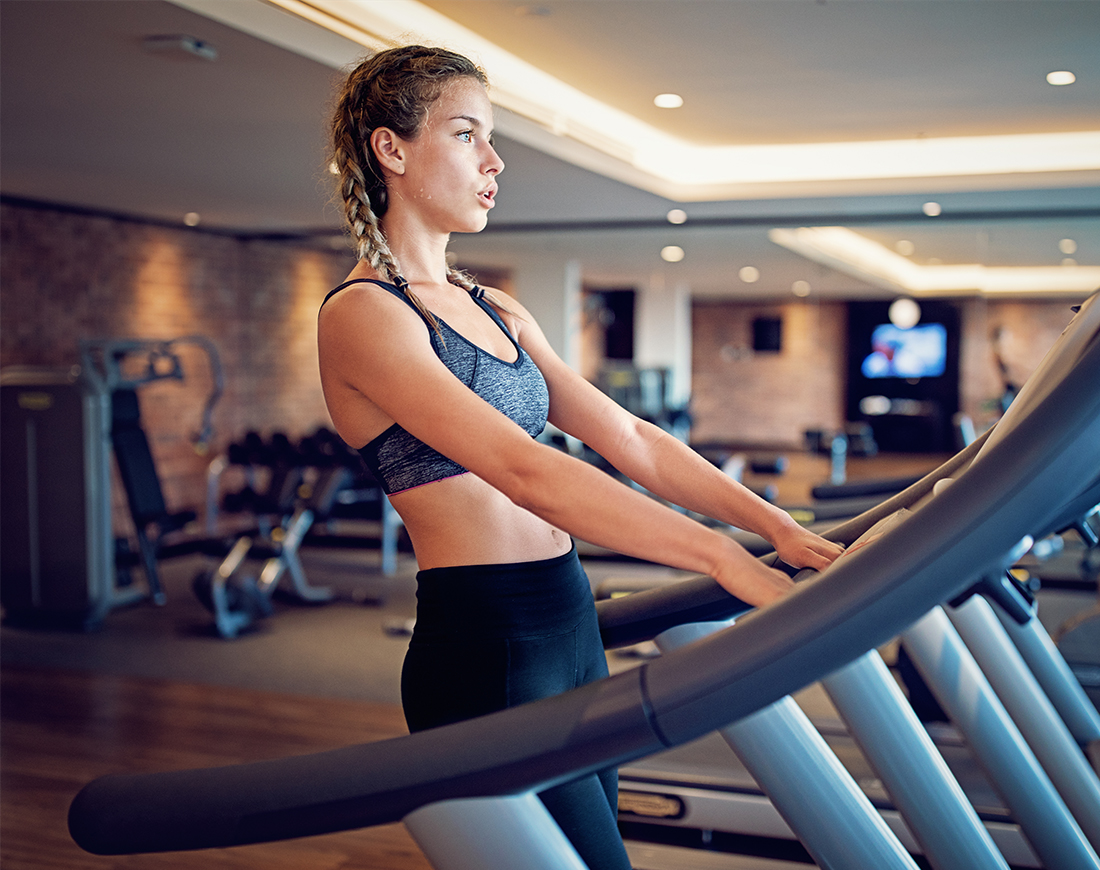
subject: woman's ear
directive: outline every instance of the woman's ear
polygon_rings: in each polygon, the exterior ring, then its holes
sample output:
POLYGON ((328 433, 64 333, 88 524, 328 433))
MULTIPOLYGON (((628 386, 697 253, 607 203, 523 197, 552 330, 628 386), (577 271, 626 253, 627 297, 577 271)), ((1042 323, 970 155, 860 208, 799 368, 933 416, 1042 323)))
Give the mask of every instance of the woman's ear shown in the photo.
POLYGON ((381 167, 386 170, 398 175, 404 174, 405 168, 405 154, 404 143, 391 129, 384 127, 379 127, 372 132, 369 143, 381 167))

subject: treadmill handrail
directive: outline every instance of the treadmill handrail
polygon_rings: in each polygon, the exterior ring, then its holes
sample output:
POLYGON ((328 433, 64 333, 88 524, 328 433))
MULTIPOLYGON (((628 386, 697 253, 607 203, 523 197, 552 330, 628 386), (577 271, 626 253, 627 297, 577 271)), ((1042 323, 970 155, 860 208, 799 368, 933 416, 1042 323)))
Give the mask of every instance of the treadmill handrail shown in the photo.
POLYGON ((507 709, 491 715, 401 737, 312 754, 217 768, 103 776, 85 786, 70 805, 69 828, 75 842, 89 852, 106 855, 230 847, 397 822, 419 807, 442 800, 526 792, 533 783, 557 784, 606 767, 608 757, 641 758, 665 748, 649 725, 639 671, 635 669, 557 696, 507 709))
MULTIPOLYGON (((597 602, 596 606, 604 648, 611 649, 651 640, 667 628, 690 622, 717 621, 740 617, 752 610, 751 606, 727 592, 711 577, 701 576, 676 583, 597 602)), ((988 431, 963 450, 900 492, 869 510, 822 533, 826 539, 849 545, 881 519, 903 508, 910 508, 931 493, 938 480, 953 477, 970 463, 989 435, 988 431)), ((760 558, 772 565, 777 557, 772 553, 760 558)))
POLYGON ((605 649, 612 649, 651 640, 666 629, 686 623, 720 621, 738 617, 753 610, 752 606, 727 592, 714 580, 708 576, 699 576, 672 584, 636 592, 620 597, 597 601, 596 606, 600 630, 605 649))
POLYGON ((286 838, 396 821, 415 807, 455 797, 485 796, 540 789, 698 737, 752 712, 820 678, 895 635, 914 620, 985 573, 1003 569, 1004 556, 1032 527, 1049 523, 1100 471, 1100 340, 1093 340, 1058 384, 1048 385, 1034 408, 948 487, 872 545, 849 555, 786 598, 701 641, 617 675, 563 694, 480 718, 392 740, 313 755, 212 770, 106 777, 87 785, 70 808, 70 831, 89 852, 112 853, 215 847, 286 838))

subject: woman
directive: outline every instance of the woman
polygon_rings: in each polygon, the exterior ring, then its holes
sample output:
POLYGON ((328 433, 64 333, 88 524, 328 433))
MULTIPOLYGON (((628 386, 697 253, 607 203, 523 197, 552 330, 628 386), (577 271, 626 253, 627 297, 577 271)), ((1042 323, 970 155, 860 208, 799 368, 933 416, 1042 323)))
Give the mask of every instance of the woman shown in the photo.
MULTIPOLYGON (((416 627, 402 673, 402 699, 410 731, 433 727, 567 690, 607 674, 590 588, 576 555, 571 535, 625 554, 714 577, 726 590, 752 604, 764 606, 790 591, 789 577, 763 565, 731 540, 532 437, 548 422, 582 440, 644 488, 678 505, 763 535, 790 565, 823 569, 841 549, 806 531, 661 430, 629 414, 561 362, 524 306, 482 290, 446 264, 449 233, 481 231, 487 223, 503 164, 491 144, 492 114, 484 73, 467 59, 441 49, 410 46, 380 52, 351 72, 333 119, 334 162, 339 171, 343 204, 360 259, 345 283, 329 294, 318 318, 322 386, 334 424, 345 441, 359 449, 405 523, 420 568, 416 627)), ((591 868, 629 868, 615 825, 616 777, 610 772, 546 791, 541 797, 591 868)))

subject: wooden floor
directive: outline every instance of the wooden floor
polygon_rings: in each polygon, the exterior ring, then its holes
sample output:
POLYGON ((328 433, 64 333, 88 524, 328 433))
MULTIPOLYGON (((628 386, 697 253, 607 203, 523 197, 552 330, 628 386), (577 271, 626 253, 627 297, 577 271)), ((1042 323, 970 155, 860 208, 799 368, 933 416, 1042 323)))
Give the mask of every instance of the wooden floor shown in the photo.
POLYGON ((83 852, 70 839, 65 822, 69 802, 82 785, 101 774, 221 765, 325 750, 340 746, 382 739, 406 733, 400 708, 355 701, 296 696, 240 689, 63 671, 5 668, 0 677, 0 865, 6 870, 251 870, 352 870, 430 870, 430 866, 402 825, 226 850, 119 857, 98 857, 83 852))

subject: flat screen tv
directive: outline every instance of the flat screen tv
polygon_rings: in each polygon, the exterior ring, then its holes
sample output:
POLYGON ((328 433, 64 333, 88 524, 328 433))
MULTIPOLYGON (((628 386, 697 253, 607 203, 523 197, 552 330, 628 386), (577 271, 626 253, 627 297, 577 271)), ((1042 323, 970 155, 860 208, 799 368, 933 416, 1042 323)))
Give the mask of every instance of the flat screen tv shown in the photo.
POLYGON ((863 360, 860 368, 865 378, 903 378, 907 379, 942 376, 945 371, 947 356, 947 331, 944 325, 937 323, 928 323, 905 329, 901 329, 891 324, 880 324, 873 329, 871 340, 871 351, 863 360))

